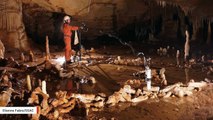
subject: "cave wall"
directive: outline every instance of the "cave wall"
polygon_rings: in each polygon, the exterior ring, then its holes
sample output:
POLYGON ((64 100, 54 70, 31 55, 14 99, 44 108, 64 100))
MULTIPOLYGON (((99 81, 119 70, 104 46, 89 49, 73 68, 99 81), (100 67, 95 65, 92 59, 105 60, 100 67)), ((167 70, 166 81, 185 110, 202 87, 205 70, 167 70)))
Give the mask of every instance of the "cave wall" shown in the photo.
POLYGON ((16 48, 22 50, 28 50, 29 48, 29 42, 26 35, 25 31, 25 27, 22 20, 22 2, 19 0, 0 0, 0 21, 0 38, 7 49, 8 48, 16 48))
POLYGON ((43 43, 45 39, 45 35, 48 35, 50 39, 50 42, 59 44, 64 42, 61 42, 63 37, 60 30, 60 27, 63 21, 63 15, 67 14, 72 16, 72 24, 80 26, 84 23, 86 24, 88 28, 89 28, 87 32, 82 32, 83 39, 87 39, 92 40, 99 36, 103 34, 99 32, 101 31, 105 33, 112 33, 117 31, 121 28, 141 17, 148 9, 144 2, 140 0, 134 0, 130 1, 122 0, 84 0, 84 2, 78 1, 77 2, 72 0, 70 1, 66 1, 62 2, 58 0, 48 1, 43 1, 25 0, 23 10, 24 18, 24 22, 27 30, 28 36, 38 42, 43 43), (75 7, 78 6, 78 9, 75 7))
POLYGON ((199 7, 197 6, 200 1, 196 0, 190 4, 190 2, 172 0, 174 1, 148 0, 62 0, 1 0, 0 5, 1 10, 0 14, 5 17, 0 17, 0 39, 8 46, 21 49, 29 49, 29 42, 27 37, 34 40, 35 42, 43 44, 45 40, 45 36, 48 35, 50 39, 50 44, 61 44, 63 40, 63 35, 61 32, 61 25, 63 21, 63 16, 67 14, 72 16, 72 24, 80 26, 84 22, 89 29, 87 32, 82 32, 82 38, 91 40, 96 38, 104 33, 112 33, 119 32, 126 35, 121 36, 123 40, 130 35, 129 39, 138 39, 138 40, 150 38, 149 36, 156 37, 164 37, 163 39, 183 39, 186 25, 190 26, 192 30, 191 34, 192 36, 192 40, 202 38, 207 42, 212 40, 212 35, 211 27, 212 29, 211 13, 201 17, 195 15, 196 11, 203 10, 198 12, 199 14, 212 9, 209 7, 205 9, 203 8, 208 2, 204 0, 204 4, 199 7), (186 24, 186 16, 187 18, 190 22, 186 24), (194 4, 196 7, 191 8, 194 4), (175 14, 177 18, 174 18, 175 14), (24 32, 26 27, 26 33, 24 32), (203 32, 201 36, 201 32, 203 32))
POLYGON ((199 46, 205 45, 209 46, 213 46, 213 42, 212 35, 213 34, 212 30, 213 26, 212 28, 213 9, 212 4, 213 6, 213 1, 211 0, 190 0, 192 1, 186 0, 154 0, 158 3, 157 4, 163 7, 167 7, 168 5, 177 6, 184 12, 185 18, 189 19, 186 22, 185 20, 185 25, 187 25, 191 30, 190 37, 190 41, 199 44, 199 46))

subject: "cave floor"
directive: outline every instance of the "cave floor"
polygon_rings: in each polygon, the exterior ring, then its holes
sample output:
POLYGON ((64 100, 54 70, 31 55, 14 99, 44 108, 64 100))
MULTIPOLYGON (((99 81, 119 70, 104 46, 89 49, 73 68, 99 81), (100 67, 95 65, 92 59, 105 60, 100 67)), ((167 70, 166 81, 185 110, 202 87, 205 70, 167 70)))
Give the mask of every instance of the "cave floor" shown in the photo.
MULTIPOLYGON (((127 103, 119 103, 118 105, 108 108, 104 109, 103 111, 91 113, 88 117, 90 119, 109 119, 128 120, 132 119, 133 120, 180 120, 178 119, 187 120, 200 120, 213 119, 213 101, 211 100, 213 97, 213 87, 212 86, 190 96, 182 98, 175 98, 177 97, 166 99, 158 99, 148 100, 137 104, 127 103)), ((213 75, 207 75, 206 72, 202 72, 202 67, 199 65, 195 65, 191 68, 177 67, 175 65, 175 57, 173 56, 168 57, 166 56, 163 57, 161 56, 151 54, 146 56, 151 57, 151 68, 155 69, 156 68, 160 68, 164 67, 166 70, 166 77, 169 84, 173 84, 179 82, 185 83, 189 82, 189 80, 193 79, 196 81, 202 81, 206 78, 213 80, 213 75), (186 71, 188 71, 188 75, 186 77, 186 71)), ((97 81, 99 81, 105 86, 102 90, 107 92, 107 90, 112 91, 117 89, 116 83, 121 86, 129 79, 138 79, 132 75, 132 73, 144 69, 144 67, 139 66, 137 67, 133 66, 119 65, 105 64, 101 64, 97 66, 88 67, 98 73, 97 81)), ((123 54, 122 49, 118 54, 125 58, 129 57, 131 58, 134 56, 123 54)), ((117 52, 112 51, 113 54, 117 52)), ((99 86, 99 84, 96 85, 99 86)))
MULTIPOLYGON (((192 96, 188 96, 183 98, 178 98, 174 97, 165 99, 150 99, 136 104, 130 103, 120 103, 112 107, 107 107, 100 111, 94 112, 90 111, 88 116, 84 117, 72 117, 72 119, 78 119, 105 120, 112 119, 125 120, 129 119, 138 120, 180 120, 178 119, 187 120, 200 120, 213 119, 213 85, 198 92, 195 92, 192 96)), ((80 92, 83 93, 105 93, 106 95, 110 95, 114 92, 119 90, 122 85, 129 79, 139 79, 131 74, 144 69, 143 66, 129 66, 125 65, 103 64, 94 64, 96 65, 86 66, 75 69, 77 74, 84 75, 89 75, 94 76, 97 82, 95 85, 80 85, 80 92)), ((193 78, 196 81, 201 81, 207 78, 211 80, 213 79, 213 75, 207 75, 206 72, 202 72, 202 67, 199 65, 195 65, 191 68, 177 67, 175 66, 176 61, 174 56, 166 57, 168 56, 160 56, 153 54, 148 55, 148 52, 146 56, 151 57, 151 68, 160 68, 164 67, 166 70, 165 74, 169 85, 179 82, 186 83, 193 78), (188 72, 188 77, 186 77, 186 69, 188 72)), ((91 55, 98 56, 107 55, 120 56, 123 58, 135 58, 128 52, 125 53, 126 49, 115 50, 116 49, 108 49, 97 49, 95 53, 91 53, 91 55)), ((47 91, 50 95, 54 95, 54 90, 60 89, 61 90, 66 90, 66 80, 61 81, 51 82, 47 82, 47 91)), ((38 55, 36 63, 27 63, 31 65, 39 63, 45 59, 38 55)), ((63 55, 63 52, 58 52, 56 53, 50 53, 55 56, 63 55)), ((79 90, 77 90, 74 84, 72 92, 79 92, 79 90)), ((154 86, 156 84, 153 82, 154 86)), ((69 119, 69 117, 66 118, 69 119)))

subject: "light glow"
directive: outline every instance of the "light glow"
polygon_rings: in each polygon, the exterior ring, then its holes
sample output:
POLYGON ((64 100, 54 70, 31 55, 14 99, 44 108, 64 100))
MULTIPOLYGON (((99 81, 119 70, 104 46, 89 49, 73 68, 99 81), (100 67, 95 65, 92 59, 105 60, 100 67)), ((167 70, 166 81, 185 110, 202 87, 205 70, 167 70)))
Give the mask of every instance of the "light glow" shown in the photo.
POLYGON ((53 59, 53 62, 60 65, 63 65, 65 61, 65 57, 58 57, 57 59, 53 59))

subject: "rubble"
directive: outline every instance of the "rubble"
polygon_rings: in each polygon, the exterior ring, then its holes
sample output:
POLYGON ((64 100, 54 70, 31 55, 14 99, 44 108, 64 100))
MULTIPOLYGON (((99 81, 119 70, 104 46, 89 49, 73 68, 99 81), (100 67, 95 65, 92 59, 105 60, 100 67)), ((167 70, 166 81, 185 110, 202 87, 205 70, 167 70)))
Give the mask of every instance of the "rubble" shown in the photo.
POLYGON ((1 92, 0 97, 0 106, 5 107, 7 106, 10 101, 10 100, 12 93, 14 90, 10 87, 11 88, 6 88, 6 90, 1 92))
POLYGON ((121 58, 121 56, 118 56, 116 59, 112 58, 110 58, 112 59, 108 62, 116 65, 128 65, 135 66, 139 66, 143 65, 143 60, 141 58, 131 59, 128 58, 128 59, 121 58))

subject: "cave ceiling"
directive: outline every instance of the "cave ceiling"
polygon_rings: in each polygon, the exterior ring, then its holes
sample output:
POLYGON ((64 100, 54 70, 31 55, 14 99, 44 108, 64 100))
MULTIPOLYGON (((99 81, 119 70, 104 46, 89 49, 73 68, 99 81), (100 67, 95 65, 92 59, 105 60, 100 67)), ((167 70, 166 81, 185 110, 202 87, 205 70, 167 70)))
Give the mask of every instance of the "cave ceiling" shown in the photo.
POLYGON ((189 14, 194 17, 203 18, 212 18, 213 14, 213 9, 212 4, 213 6, 213 1, 211 0, 155 0, 159 3, 157 4, 166 4, 166 5, 170 4, 178 6, 180 6, 183 11, 184 11, 186 15, 189 14))
MULTIPOLYGON (((22 0, 24 4, 25 3, 34 3, 51 11, 58 12, 65 12, 66 14, 73 15, 84 15, 88 13, 89 11, 89 5, 90 7, 92 3, 96 2, 113 3, 124 2, 128 3, 128 1, 118 0, 98 0, 100 1, 94 0, 22 0)), ((186 14, 190 13, 195 16, 206 17, 212 17, 213 13, 212 12, 213 8, 212 7, 213 1, 211 0, 154 0, 156 1, 160 4, 166 3, 166 5, 171 4, 180 6, 186 14)), ((148 1, 146 0, 144 0, 144 1, 148 1)), ((142 2, 143 0, 141 0, 142 2)))

